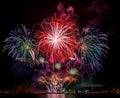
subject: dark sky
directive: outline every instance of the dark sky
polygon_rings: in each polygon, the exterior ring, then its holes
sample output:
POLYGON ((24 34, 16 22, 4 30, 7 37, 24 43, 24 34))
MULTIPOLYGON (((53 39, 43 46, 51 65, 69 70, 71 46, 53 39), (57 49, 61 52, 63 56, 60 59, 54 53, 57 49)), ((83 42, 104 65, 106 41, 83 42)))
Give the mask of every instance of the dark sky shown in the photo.
MULTIPOLYGON (((62 0, 62 1, 65 5, 66 8, 71 5, 74 7, 75 13, 79 16, 80 26, 82 26, 89 25, 98 27, 108 34, 108 44, 110 48, 108 55, 107 53, 107 58, 104 60, 103 65, 103 71, 97 75, 99 81, 106 83, 113 84, 120 84, 120 62, 119 58, 120 54, 120 47, 119 49, 120 43, 120 16, 120 6, 118 2, 118 0, 62 0)), ((53 15, 57 10, 57 3, 61 0, 33 0, 27 1, 17 0, 13 2, 9 2, 4 0, 3 2, 0 2, 0 62, 1 60, 0 67, 0 88, 4 87, 8 87, 13 84, 17 82, 18 82, 9 70, 10 65, 12 62, 12 60, 10 56, 8 58, 7 53, 7 52, 2 53, 2 48, 4 44, 3 42, 4 40, 8 35, 10 30, 17 26, 21 24, 23 24, 30 28, 32 27, 33 23, 41 22, 42 19, 53 15)))

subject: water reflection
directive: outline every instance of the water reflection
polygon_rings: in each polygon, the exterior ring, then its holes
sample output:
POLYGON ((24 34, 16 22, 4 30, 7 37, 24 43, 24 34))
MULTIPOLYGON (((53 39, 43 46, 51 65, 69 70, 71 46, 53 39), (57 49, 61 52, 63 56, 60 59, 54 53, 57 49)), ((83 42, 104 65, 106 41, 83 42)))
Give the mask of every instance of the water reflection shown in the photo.
POLYGON ((47 95, 46 98, 66 98, 65 95, 66 94, 45 94, 47 95))
POLYGON ((81 97, 82 98, 87 98, 85 97, 80 96, 82 95, 70 94, 41 94, 36 97, 33 98, 77 98, 81 97))
POLYGON ((23 97, 28 98, 112 98, 110 97, 115 98, 120 98, 120 94, 110 94, 106 93, 108 94, 0 94, 0 98, 25 98, 23 97))
POLYGON ((87 97, 80 94, 65 94, 61 93, 63 94, 41 94, 36 97, 33 98, 81 98, 79 97, 83 98, 87 98, 87 97))

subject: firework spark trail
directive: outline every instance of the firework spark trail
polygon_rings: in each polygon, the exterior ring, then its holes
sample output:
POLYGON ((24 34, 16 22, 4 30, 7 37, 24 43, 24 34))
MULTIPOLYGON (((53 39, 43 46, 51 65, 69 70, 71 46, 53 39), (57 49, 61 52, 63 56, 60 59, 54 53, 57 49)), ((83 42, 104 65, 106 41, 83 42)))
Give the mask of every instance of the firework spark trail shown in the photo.
POLYGON ((70 85, 70 83, 76 80, 76 78, 69 75, 61 76, 57 74, 53 73, 55 74, 53 74, 49 76, 42 76, 37 79, 37 81, 42 83, 47 87, 48 91, 52 92, 63 91, 70 85))
POLYGON ((88 28, 88 32, 87 33, 86 32, 83 32, 87 34, 83 35, 85 36, 80 37, 79 44, 79 50, 78 48, 79 53, 78 53, 81 60, 82 60, 81 63, 82 66, 85 67, 86 72, 87 71, 91 70, 95 71, 99 71, 102 68, 101 63, 102 57, 105 56, 106 52, 107 54, 107 49, 109 49, 106 43, 107 42, 107 38, 106 34, 103 34, 99 29, 93 28, 88 28))
POLYGON ((58 17, 54 16, 54 18, 53 16, 49 22, 46 22, 46 19, 43 23, 42 28, 43 30, 38 32, 36 36, 38 40, 37 43, 37 47, 38 45, 37 49, 38 53, 40 51, 42 51, 44 55, 45 55, 48 60, 50 60, 50 63, 54 63, 58 61, 59 62, 64 62, 67 58, 72 57, 74 57, 75 50, 77 49, 77 44, 76 29, 77 31, 76 24, 74 22, 70 21, 65 21, 62 19, 58 17), (44 27, 44 23, 48 23, 46 27, 46 24, 44 27))
POLYGON ((7 44, 3 47, 3 51, 7 50, 8 48, 9 52, 8 55, 12 55, 12 58, 15 58, 15 60, 25 61, 28 60, 29 62, 29 59, 35 60, 35 55, 33 50, 34 46, 33 42, 31 41, 34 40, 30 38, 30 34, 31 32, 26 29, 26 27, 22 25, 22 28, 13 29, 10 33, 10 37, 6 38, 4 42, 7 44))

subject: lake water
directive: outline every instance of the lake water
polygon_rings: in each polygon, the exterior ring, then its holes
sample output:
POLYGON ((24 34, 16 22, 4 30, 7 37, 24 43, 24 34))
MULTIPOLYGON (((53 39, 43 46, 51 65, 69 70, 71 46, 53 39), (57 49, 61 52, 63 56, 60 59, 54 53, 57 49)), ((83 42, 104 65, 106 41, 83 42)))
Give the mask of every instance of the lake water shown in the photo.
POLYGON ((120 98, 120 95, 116 94, 2 94, 1 93, 0 98, 120 98))

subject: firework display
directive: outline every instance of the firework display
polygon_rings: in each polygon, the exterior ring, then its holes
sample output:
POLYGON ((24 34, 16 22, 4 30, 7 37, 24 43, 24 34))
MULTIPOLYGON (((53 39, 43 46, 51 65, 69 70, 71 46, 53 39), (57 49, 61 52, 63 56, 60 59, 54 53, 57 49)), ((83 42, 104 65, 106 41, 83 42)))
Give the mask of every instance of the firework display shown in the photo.
POLYGON ((100 29, 94 28, 90 27, 92 28, 87 27, 86 28, 82 28, 81 33, 81 37, 79 39, 79 44, 78 51, 77 55, 78 57, 81 61, 81 66, 84 67, 84 68, 88 73, 90 70, 95 71, 99 71, 102 67, 101 63, 99 62, 102 62, 102 58, 106 56, 104 55, 108 52, 105 50, 109 49, 107 45, 107 36, 108 35, 104 34, 103 33, 100 29))
POLYGON ((105 57, 108 48, 107 43, 107 35, 103 33, 100 29, 93 27, 89 26, 83 27, 84 28, 80 27, 79 26, 75 13, 74 15, 74 10, 72 6, 68 7, 68 8, 61 12, 60 9, 62 5, 58 4, 58 12, 56 13, 52 16, 43 20, 38 26, 37 24, 37 29, 30 30, 26 29, 26 27, 22 25, 22 27, 20 28, 13 29, 10 33, 9 37, 5 39, 5 45, 2 50, 7 50, 9 51, 8 55, 11 55, 14 60, 19 62, 15 64, 14 65, 12 69, 17 68, 18 72, 18 74, 20 74, 23 67, 16 68, 18 67, 16 66, 21 66, 23 62, 23 66, 28 65, 29 67, 34 65, 35 66, 31 68, 36 72, 33 72, 39 74, 37 79, 35 81, 39 82, 44 84, 48 90, 53 92, 60 91, 64 91, 67 86, 70 83, 74 81, 79 77, 85 73, 90 74, 88 73, 100 71, 102 67, 101 61, 102 63, 102 58, 105 57))
POLYGON ((59 62, 64 63, 66 59, 68 59, 70 57, 74 57, 75 51, 76 51, 78 46, 76 34, 76 30, 77 30, 75 22, 70 21, 62 19, 61 17, 54 16, 52 17, 48 20, 47 19, 42 22, 41 25, 41 31, 40 29, 36 35, 35 35, 38 40, 37 39, 36 51, 39 52, 43 52, 43 56, 51 63, 54 63, 59 62))
POLYGON ((27 28, 26 30, 26 27, 22 25, 22 26, 21 28, 17 28, 13 29, 10 33, 10 35, 4 42, 7 44, 3 47, 3 51, 7 49, 9 50, 9 54, 7 55, 12 55, 12 58, 16 58, 14 59, 21 61, 25 61, 26 63, 26 61, 35 60, 35 57, 33 49, 34 49, 33 39, 31 37, 30 39, 31 33, 27 28))

